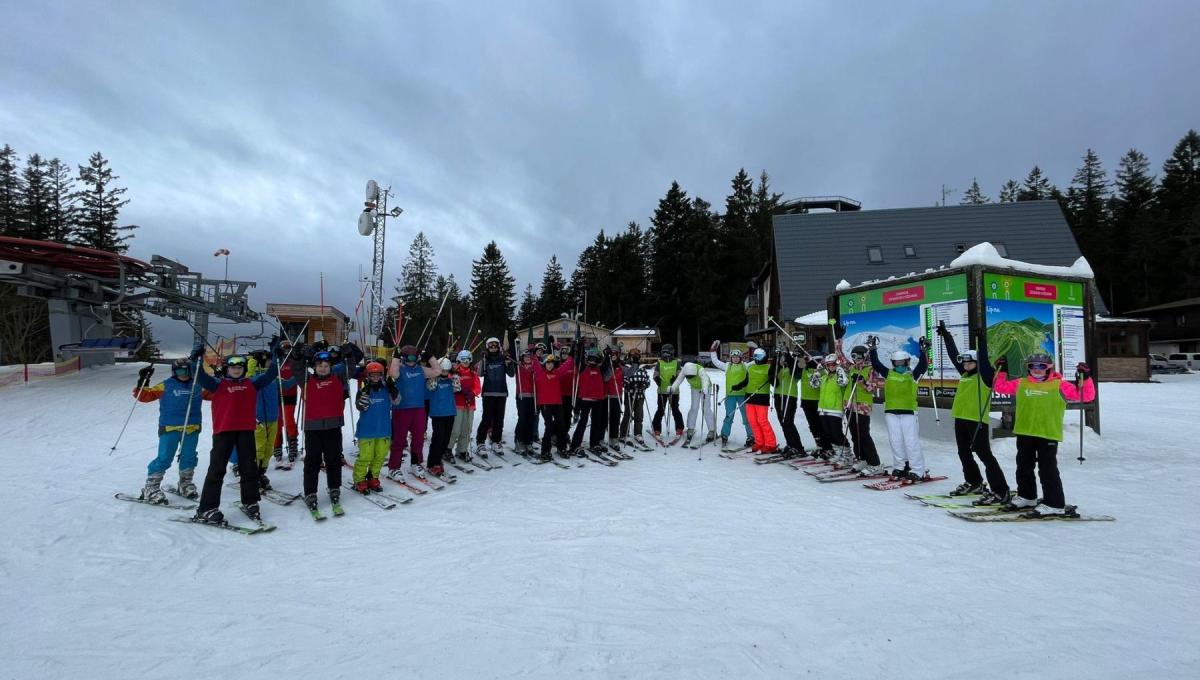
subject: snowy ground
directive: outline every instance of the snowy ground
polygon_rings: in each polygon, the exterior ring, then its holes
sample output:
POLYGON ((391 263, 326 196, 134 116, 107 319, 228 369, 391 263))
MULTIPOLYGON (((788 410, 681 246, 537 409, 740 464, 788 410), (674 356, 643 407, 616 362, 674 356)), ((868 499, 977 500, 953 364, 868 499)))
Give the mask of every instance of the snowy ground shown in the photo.
MULTIPOLYGON (((136 366, 119 366, 0 391, 0 475, 8 480, 0 559, 0 678, 258 677, 587 678, 887 677, 896 678, 1192 678, 1200 676, 1200 537, 1194 480, 1200 475, 1200 375, 1161 376, 1162 384, 1103 385, 1105 437, 1088 439, 1085 465, 1073 462, 1078 431, 1070 428, 1061 461, 1069 501, 1086 511, 1116 515, 1118 522, 985 525, 964 522, 890 492, 873 492, 851 484, 821 485, 787 466, 760 466, 682 450, 647 453, 614 469, 595 466, 569 470, 532 465, 462 476, 456 486, 386 513, 353 496, 346 497, 347 517, 314 524, 301 507, 263 506, 278 532, 252 537, 168 522, 169 511, 112 500, 113 491, 137 492, 155 447, 155 406, 139 406, 114 456, 107 453, 128 411, 136 366)), ((925 490, 948 489, 962 476, 949 444, 929 443, 931 468, 952 478, 925 490)), ((300 468, 271 475, 278 489, 300 490, 300 468)), ((997 444, 1011 481, 1012 443, 997 444)), ((875 433, 886 459, 886 435, 875 433)))

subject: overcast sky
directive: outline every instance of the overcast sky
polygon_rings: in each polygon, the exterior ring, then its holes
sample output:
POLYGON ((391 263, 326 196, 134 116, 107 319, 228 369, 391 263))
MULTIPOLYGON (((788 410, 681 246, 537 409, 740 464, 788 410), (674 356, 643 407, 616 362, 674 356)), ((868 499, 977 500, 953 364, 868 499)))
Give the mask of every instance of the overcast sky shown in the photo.
POLYGON ((350 314, 358 297, 358 269, 370 270, 371 242, 355 231, 367 178, 391 186, 405 213, 388 228, 388 287, 393 285, 413 234, 423 229, 435 247, 441 271, 469 286, 470 261, 494 238, 506 256, 520 286, 538 283, 549 255, 557 253, 569 275, 580 250, 600 229, 619 230, 632 219, 644 224, 672 180, 719 206, 737 169, 770 172, 774 188, 789 197, 841 193, 874 208, 932 205, 945 182, 955 203, 975 175, 993 200, 1001 184, 1039 164, 1055 183, 1065 187, 1086 148, 1094 147, 1111 173, 1122 152, 1134 146, 1148 154, 1156 173, 1176 140, 1200 123, 1199 2, 1149 2, 634 2, 37 2, 0 1, 0 143, 81 164, 91 151, 102 151, 129 190, 122 222, 142 225, 130 251, 137 258, 161 253, 207 273, 221 273, 212 251, 230 249, 230 277, 259 281, 251 305, 261 310, 267 301, 317 302, 319 272, 326 272, 326 299, 350 314))

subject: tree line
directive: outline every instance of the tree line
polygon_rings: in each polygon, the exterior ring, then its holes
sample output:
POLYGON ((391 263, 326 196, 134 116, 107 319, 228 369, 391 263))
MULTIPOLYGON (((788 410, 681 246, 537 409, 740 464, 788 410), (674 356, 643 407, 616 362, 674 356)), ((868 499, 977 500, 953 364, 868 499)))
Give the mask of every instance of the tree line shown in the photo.
MULTIPOLYGON (((7 143, 0 151, 0 236, 52 241, 125 254, 137 225, 120 225, 120 210, 130 202, 125 196, 127 189, 117 184, 119 179, 100 152, 91 153, 86 164, 73 166, 57 158, 47 159, 36 152, 27 156, 22 167, 18 153, 7 143)), ((17 295, 15 285, 0 285, 0 341, 4 363, 34 363, 50 360, 52 353, 46 302, 17 295)), ((158 347, 141 311, 118 309, 113 313, 114 331, 117 335, 144 335, 146 341, 137 357, 145 359, 158 356, 158 347)))

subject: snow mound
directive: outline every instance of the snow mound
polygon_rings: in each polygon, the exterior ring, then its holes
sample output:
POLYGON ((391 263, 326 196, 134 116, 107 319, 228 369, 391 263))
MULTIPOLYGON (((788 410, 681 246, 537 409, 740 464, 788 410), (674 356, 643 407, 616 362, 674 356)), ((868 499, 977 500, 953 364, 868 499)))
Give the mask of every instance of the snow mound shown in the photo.
POLYGON ((1094 273, 1086 259, 1081 256, 1069 267, 1033 264, 1006 258, 1000 255, 996 248, 990 242, 983 242, 970 248, 950 263, 951 268, 979 265, 997 268, 1005 268, 1028 272, 1060 276, 1069 276, 1085 278, 1094 278, 1094 273))
POLYGON ((796 318, 794 323, 798 325, 826 325, 828 322, 828 315, 827 310, 819 310, 800 317, 796 318))
POLYGON ((843 278, 834 288, 839 291, 844 290, 851 288, 851 284, 843 278))

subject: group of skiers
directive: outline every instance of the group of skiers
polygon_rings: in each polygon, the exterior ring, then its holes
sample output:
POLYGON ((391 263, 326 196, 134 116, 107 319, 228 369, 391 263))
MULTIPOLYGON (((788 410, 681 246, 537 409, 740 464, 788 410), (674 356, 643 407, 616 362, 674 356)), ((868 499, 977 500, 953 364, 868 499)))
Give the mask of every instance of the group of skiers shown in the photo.
MULTIPOLYGON (((598 456, 626 445, 650 451, 643 437, 646 392, 653 381, 657 397, 651 420, 651 436, 664 448, 682 441, 690 449, 720 440, 721 449, 792 458, 810 455, 852 468, 864 476, 884 476, 916 483, 929 479, 918 430, 917 386, 928 366, 929 340, 920 338, 917 358, 900 349, 881 361, 875 337, 843 354, 841 340, 828 355, 778 349, 770 359, 766 349, 751 344, 749 359, 735 348, 726 363, 718 357, 719 342, 713 344, 713 365, 725 373, 725 397, 697 362, 680 363, 669 343, 648 366, 636 348, 535 345, 514 357, 492 336, 477 360, 467 348, 442 359, 409 344, 396 349, 388 364, 366 357, 356 345, 303 344, 274 338, 267 350, 226 357, 211 375, 201 368, 202 346, 171 364, 171 376, 151 386, 152 366, 141 370, 133 394, 141 402, 159 401, 159 444, 140 497, 150 503, 167 503, 164 491, 199 500, 196 520, 224 524, 219 504, 227 466, 234 459, 243 513, 261 523, 260 494, 271 489, 266 473, 270 460, 287 467, 298 457, 298 431, 304 431, 304 502, 317 517, 319 479, 324 468, 332 511, 339 516, 345 401, 353 399, 358 454, 350 487, 364 495, 378 490, 385 463, 388 477, 403 484, 406 475, 447 479, 444 456, 464 461, 501 453, 510 377, 516 380, 515 452, 545 463, 560 458, 598 456), (211 403, 213 434, 208 469, 201 489, 194 482, 203 400, 211 403), (890 469, 881 462, 870 428, 872 406, 880 390, 892 458, 890 469), (806 452, 794 420, 801 410, 817 448, 806 452), (747 434, 744 447, 729 444, 733 423, 739 416, 747 434), (164 474, 179 457, 179 486, 163 488, 164 474), (773 408, 784 436, 780 447, 768 416, 773 408), (691 394, 686 421, 679 405, 683 389, 691 394), (718 430, 716 411, 723 404, 724 418, 718 430), (281 440, 287 434, 286 464, 281 440)), ((981 495, 976 502, 1045 514, 1069 513, 1055 461, 1067 402, 1092 401, 1096 393, 1086 365, 1077 366, 1076 382, 1064 381, 1044 353, 1026 358, 1024 378, 1009 378, 1004 358, 990 364, 982 336, 977 350, 959 350, 943 325, 936 329, 960 377, 952 408, 957 446, 965 480, 951 495, 981 495), (1017 489, 1014 494, 990 449, 989 417, 992 393, 1016 396, 1017 489), (1039 504, 1035 469, 1044 491, 1039 504)))

